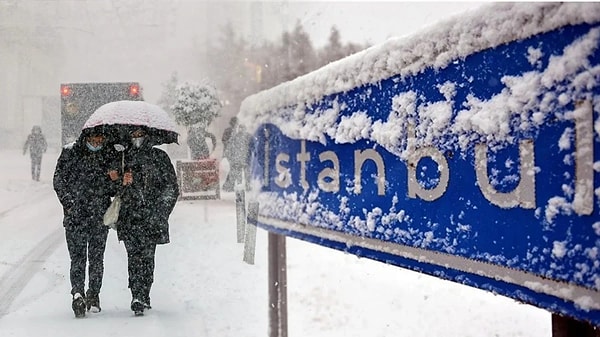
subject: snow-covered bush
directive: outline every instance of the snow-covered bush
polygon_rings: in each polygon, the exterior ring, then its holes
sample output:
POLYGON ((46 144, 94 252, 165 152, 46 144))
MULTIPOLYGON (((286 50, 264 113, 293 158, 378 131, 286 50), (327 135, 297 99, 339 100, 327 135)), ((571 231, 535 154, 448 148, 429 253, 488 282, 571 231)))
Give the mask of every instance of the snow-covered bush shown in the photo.
POLYGON ((170 107, 173 112, 177 123, 182 125, 189 126, 200 123, 207 126, 219 115, 222 107, 216 88, 208 83, 199 83, 191 81, 186 81, 176 87, 176 92, 175 103, 170 107))

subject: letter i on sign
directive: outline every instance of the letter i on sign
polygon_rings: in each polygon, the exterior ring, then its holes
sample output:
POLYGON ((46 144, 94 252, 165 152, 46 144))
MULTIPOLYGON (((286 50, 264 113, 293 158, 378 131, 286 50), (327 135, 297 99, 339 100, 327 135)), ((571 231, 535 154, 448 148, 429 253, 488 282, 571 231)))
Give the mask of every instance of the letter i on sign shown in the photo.
POLYGON ((575 155, 576 161, 575 166, 575 194, 573 202, 573 210, 580 215, 590 215, 593 211, 594 184, 593 177, 593 155, 594 149, 593 144, 594 140, 593 129, 593 111, 591 102, 587 100, 578 102, 575 109, 574 114, 576 133, 576 150, 575 155))

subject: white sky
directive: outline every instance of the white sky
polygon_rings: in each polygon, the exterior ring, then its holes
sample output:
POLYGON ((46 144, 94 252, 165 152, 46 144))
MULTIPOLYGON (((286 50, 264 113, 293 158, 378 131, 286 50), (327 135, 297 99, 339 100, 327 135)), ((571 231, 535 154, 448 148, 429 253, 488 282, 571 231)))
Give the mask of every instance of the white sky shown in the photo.
MULTIPOLYGON (((248 1, 196 1, 186 0, 174 1, 155 0, 144 3, 151 9, 146 15, 151 25, 142 25, 145 21, 139 17, 132 21, 114 18, 115 9, 110 6, 93 6, 89 8, 102 8, 106 12, 99 12, 98 17, 78 23, 93 34, 83 33, 77 30, 72 32, 75 39, 83 39, 86 47, 82 50, 69 51, 69 61, 65 64, 62 82, 93 81, 112 81, 114 77, 129 81, 137 78, 143 85, 146 99, 155 103, 162 89, 161 82, 167 80, 173 70, 178 70, 181 80, 199 80, 205 77, 201 65, 197 64, 199 51, 208 38, 215 38, 221 27, 230 21, 238 32, 247 34, 246 39, 253 42, 253 36, 274 40, 279 39, 283 30, 292 31, 298 18, 317 47, 321 47, 326 43, 332 24, 337 26, 344 42, 371 43, 381 43, 391 36, 402 36, 416 31, 426 25, 432 24, 445 17, 479 6, 478 2, 449 3, 383 2, 322 2, 268 1, 252 4, 248 1), (136 41, 131 41, 126 38, 129 33, 136 36, 136 41), (121 60, 137 60, 133 64, 121 60), (97 65, 90 69, 89 64, 97 65)), ((59 18, 48 17, 50 22, 59 18)), ((86 15, 84 10, 75 8, 86 15)), ((93 12, 99 9, 88 9, 93 12)), ((80 21, 82 16, 76 16, 80 21)))
POLYGON ((315 46, 320 47, 326 44, 331 26, 335 25, 339 30, 344 42, 380 44, 390 37, 406 35, 417 31, 425 26, 432 25, 442 19, 481 6, 483 2, 453 2, 377 1, 314 1, 310 2, 289 2, 289 19, 282 17, 279 23, 285 29, 289 30, 293 29, 297 19, 301 21, 307 32, 313 39, 315 46))
MULTIPOLYGON (((127 286, 126 251, 111 230, 105 255, 105 274, 101 295, 102 312, 76 320, 72 314, 69 278, 69 261, 62 225, 62 210, 53 190, 51 181, 58 152, 52 149, 43 158, 41 182, 30 181, 29 158, 16 151, 0 150, 0 335, 15 337, 109 337, 132 336, 159 337, 261 337, 268 336, 267 247, 265 230, 257 230, 257 246, 254 266, 242 262, 243 244, 236 242, 234 193, 225 193, 220 201, 179 201, 171 217, 171 243, 157 248, 155 282, 151 294, 153 307, 144 317, 134 317, 129 308, 131 298, 127 286)), ((288 310, 289 336, 334 337, 384 336, 439 337, 482 337, 509 336, 546 337, 551 335, 551 315, 543 310, 479 290, 300 241, 288 238, 288 310)), ((228 168, 224 163, 221 172, 223 176, 228 168)))
POLYGON ((267 1, 251 5, 249 1, 158 0, 130 1, 95 0, 91 1, 53 0, 0 0, 0 32, 22 32, 11 37, 16 42, 0 51, 0 70, 7 80, 0 84, 0 106, 3 114, 8 114, 5 128, 17 130, 17 135, 25 136, 32 124, 40 124, 42 116, 32 112, 40 109, 26 104, 21 97, 35 95, 55 97, 60 83, 134 81, 141 82, 146 100, 156 104, 162 91, 162 83, 168 79, 173 71, 177 71, 181 80, 203 80, 207 75, 198 59, 207 38, 216 36, 219 27, 231 20, 236 29, 247 32, 249 40, 254 36, 278 39, 284 28, 293 29, 297 18, 301 20, 316 45, 322 47, 329 34, 329 30, 334 23, 341 32, 343 41, 380 43, 392 35, 405 35, 416 31, 424 25, 468 8, 477 7, 479 3, 440 3, 394 2, 374 3, 369 1, 325 2, 267 1), (29 46, 30 40, 49 44, 50 53, 42 52, 29 46), (57 41, 64 41, 64 49, 56 50, 57 41), (35 32, 49 33, 44 35, 35 32))
MULTIPOLYGON (((264 1, 260 2, 242 1, 197 2, 182 0, 178 13, 181 26, 198 26, 208 23, 210 27, 229 21, 238 29, 246 34, 250 41, 253 35, 273 40, 278 39, 283 31, 292 31, 299 20, 317 48, 326 45, 331 26, 335 25, 341 33, 343 42, 348 42, 378 44, 393 36, 402 36, 416 31, 425 26, 433 24, 442 19, 480 6, 486 2, 465 1, 461 2, 403 1, 264 1), (207 15, 204 22, 198 21, 198 14, 205 10, 207 15)), ((178 30, 179 34, 192 33, 185 30, 178 30)))

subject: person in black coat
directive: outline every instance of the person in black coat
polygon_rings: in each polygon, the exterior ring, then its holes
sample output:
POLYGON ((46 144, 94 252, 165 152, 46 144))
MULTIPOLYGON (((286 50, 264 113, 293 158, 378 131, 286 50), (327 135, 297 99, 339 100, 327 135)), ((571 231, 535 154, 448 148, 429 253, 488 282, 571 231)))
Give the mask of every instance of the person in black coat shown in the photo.
POLYGON ((162 150, 152 146, 144 128, 141 127, 132 132, 132 145, 125 152, 125 164, 123 177, 122 202, 117 228, 118 239, 124 242, 128 258, 129 287, 132 294, 131 308, 136 315, 143 314, 144 309, 150 309, 150 291, 154 279, 155 253, 157 244, 166 244, 170 242, 168 219, 175 205, 179 195, 179 190, 175 170, 168 155, 162 150))
MULTIPOLYGON (((233 135, 238 123, 238 118, 234 116, 234 117, 231 118, 229 122, 229 126, 225 129, 222 135, 222 140, 223 146, 225 150, 227 149, 232 136, 233 135)), ((224 152, 224 157, 229 158, 228 152, 224 152)))
POLYGON ((229 122, 229 126, 224 130, 222 137, 223 149, 223 157, 227 159, 230 169, 226 177, 226 179, 223 185, 223 190, 228 192, 232 192, 234 187, 235 179, 235 168, 232 166, 234 150, 230 143, 234 135, 235 131, 237 127, 238 121, 237 117, 232 117, 229 122))
POLYGON ((24 156, 29 148, 31 162, 31 170, 32 180, 39 181, 40 177, 42 157, 47 150, 47 143, 40 126, 35 125, 32 128, 31 132, 28 136, 23 148, 23 154, 24 156))
POLYGON ((240 184, 244 182, 246 190, 250 190, 250 168, 249 164, 251 150, 254 145, 254 139, 250 133, 248 133, 245 126, 241 124, 239 124, 229 140, 226 152, 230 167, 230 171, 223 186, 223 190, 228 192, 233 191, 236 184, 240 184))
POLYGON ((105 138, 102 132, 97 130, 84 130, 78 140, 74 143, 65 145, 58 159, 53 179, 53 186, 59 200, 63 207, 63 225, 65 229, 66 241, 71 262, 70 267, 71 294, 73 295, 72 308, 77 318, 85 316, 86 309, 93 312, 100 312, 99 294, 101 289, 104 269, 104 255, 108 232, 108 228, 103 223, 103 215, 111 202, 111 196, 115 194, 118 185, 109 178, 109 165, 114 154, 110 153, 110 148, 105 145, 105 138), (88 290, 85 294, 86 265, 89 261, 89 269, 88 290))

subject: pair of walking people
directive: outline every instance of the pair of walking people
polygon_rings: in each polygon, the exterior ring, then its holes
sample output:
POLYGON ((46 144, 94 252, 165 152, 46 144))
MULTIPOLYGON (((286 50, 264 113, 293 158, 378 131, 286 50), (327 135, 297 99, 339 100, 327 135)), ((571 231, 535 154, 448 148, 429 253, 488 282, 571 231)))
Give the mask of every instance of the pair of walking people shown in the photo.
POLYGON ((154 258, 157 245, 169 243, 169 231, 168 218, 176 203, 179 193, 175 172, 167 153, 157 148, 153 147, 143 127, 138 127, 131 134, 131 140, 125 151, 121 153, 107 143, 106 136, 102 128, 85 129, 77 141, 64 147, 58 160, 53 181, 56 194, 63 207, 65 233, 70 259, 70 276, 73 311, 76 317, 84 317, 87 312, 101 312, 100 293, 104 271, 104 255, 109 228, 103 224, 103 216, 111 201, 111 197, 121 194, 122 204, 117 225, 117 235, 119 240, 124 242, 128 260, 128 285, 131 291, 131 309, 137 316, 150 308, 150 292, 154 277, 154 258), (86 265, 88 285, 85 292, 86 265))

